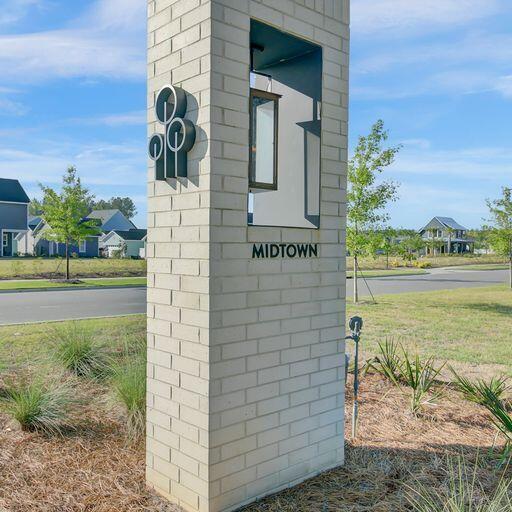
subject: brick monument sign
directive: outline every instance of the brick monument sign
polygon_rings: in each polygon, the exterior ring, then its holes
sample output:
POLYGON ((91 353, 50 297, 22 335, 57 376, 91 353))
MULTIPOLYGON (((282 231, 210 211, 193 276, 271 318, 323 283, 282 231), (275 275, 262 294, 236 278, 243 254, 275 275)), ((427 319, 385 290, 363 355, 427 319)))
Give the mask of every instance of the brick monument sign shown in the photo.
POLYGON ((148 0, 148 255, 147 484, 185 510, 211 512, 230 511, 344 462, 345 197, 346 193, 349 17, 348 0, 148 0))

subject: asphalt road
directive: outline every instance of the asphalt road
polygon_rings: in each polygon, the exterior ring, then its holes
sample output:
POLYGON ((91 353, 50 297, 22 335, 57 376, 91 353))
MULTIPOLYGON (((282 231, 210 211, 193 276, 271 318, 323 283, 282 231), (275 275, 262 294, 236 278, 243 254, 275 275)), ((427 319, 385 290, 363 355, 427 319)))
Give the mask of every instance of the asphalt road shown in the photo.
MULTIPOLYGON (((449 269, 431 269, 428 274, 422 275, 401 276, 393 277, 372 278, 367 280, 368 285, 374 295, 441 290, 446 289, 465 288, 487 286, 505 283, 508 278, 508 270, 493 270, 481 271, 449 269)), ((368 288, 364 280, 358 279, 360 296, 365 296, 369 295, 368 288)), ((352 297, 353 293, 353 280, 347 280, 347 296, 352 297)))
POLYGON ((0 293, 0 325, 82 318, 90 318, 106 316, 120 316, 146 312, 146 289, 142 287, 134 288, 124 288, 67 290, 19 292, 0 293))
MULTIPOLYGON (((113 289, 94 289, 18 292, 0 293, 0 325, 10 324, 108 316, 120 316, 146 312, 146 290, 142 288, 132 288, 126 287, 113 289)), ((508 274, 506 270, 498 271, 483 271, 435 269, 428 274, 424 275, 377 278, 368 279, 368 283, 374 295, 389 293, 398 293, 484 286, 492 285, 506 282, 508 274)), ((361 296, 370 295, 363 280, 359 280, 361 296)), ((352 296, 353 280, 347 280, 347 295, 352 296)))

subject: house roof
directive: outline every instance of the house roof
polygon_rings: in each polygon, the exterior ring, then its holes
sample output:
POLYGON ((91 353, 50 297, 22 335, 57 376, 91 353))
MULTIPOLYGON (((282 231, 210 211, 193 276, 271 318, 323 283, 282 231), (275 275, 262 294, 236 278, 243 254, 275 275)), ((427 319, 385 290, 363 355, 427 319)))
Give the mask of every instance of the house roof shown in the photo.
POLYGON ((465 227, 457 223, 453 218, 447 217, 442 217, 436 216, 435 218, 442 224, 447 227, 451 228, 455 230, 468 230, 465 227))
POLYGON ((0 178, 0 201, 12 202, 21 203, 29 203, 30 199, 25 192, 19 181, 15 179, 0 178))
POLYGON ((147 229, 132 229, 130 230, 113 230, 112 232, 117 234, 121 238, 126 241, 138 241, 142 240, 146 237, 147 233, 147 229))
POLYGON ((429 229, 437 227, 446 228, 450 228, 454 230, 459 230, 466 231, 468 229, 458 223, 451 217, 446 217, 436 216, 420 230, 420 233, 429 229))
POLYGON ((104 210, 94 210, 88 214, 87 218, 90 219, 99 219, 103 225, 117 213, 121 211, 117 209, 106 209, 104 210))
POLYGON ((42 220, 42 218, 38 216, 30 216, 28 221, 28 225, 31 230, 34 230, 39 224, 42 220))

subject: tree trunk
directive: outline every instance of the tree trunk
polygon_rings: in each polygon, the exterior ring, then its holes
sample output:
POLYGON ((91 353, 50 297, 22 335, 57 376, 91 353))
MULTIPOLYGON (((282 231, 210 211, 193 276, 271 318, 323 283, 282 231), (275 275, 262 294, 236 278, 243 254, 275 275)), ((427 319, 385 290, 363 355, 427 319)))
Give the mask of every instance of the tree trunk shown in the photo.
POLYGON ((386 254, 386 270, 389 270, 389 252, 387 249, 386 254))
POLYGON ((358 262, 357 255, 354 255, 354 262, 353 279, 354 283, 353 296, 354 303, 358 303, 358 262))
POLYGON ((66 268, 66 280, 68 280, 70 279, 69 260, 69 245, 68 241, 66 241, 65 246, 66 268))

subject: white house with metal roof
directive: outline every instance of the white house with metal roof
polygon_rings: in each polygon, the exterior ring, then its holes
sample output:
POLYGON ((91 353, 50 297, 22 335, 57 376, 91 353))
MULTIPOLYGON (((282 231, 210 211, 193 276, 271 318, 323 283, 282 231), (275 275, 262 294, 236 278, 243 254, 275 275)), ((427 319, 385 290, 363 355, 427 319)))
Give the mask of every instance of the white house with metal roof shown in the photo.
POLYGON ((468 229, 460 224, 450 217, 435 216, 432 220, 419 230, 419 233, 427 243, 426 248, 427 254, 434 252, 438 252, 442 254, 447 254, 456 253, 460 254, 465 253, 472 253, 474 250, 474 239, 468 236, 468 229))
MULTIPOLYGON (((136 258, 141 257, 141 253, 141 249, 145 249, 147 234, 147 229, 131 229, 129 230, 114 230, 107 234, 102 239, 102 250, 104 256, 112 257, 117 253, 121 257, 136 258)), ((142 251, 143 255, 146 251, 142 251)))

